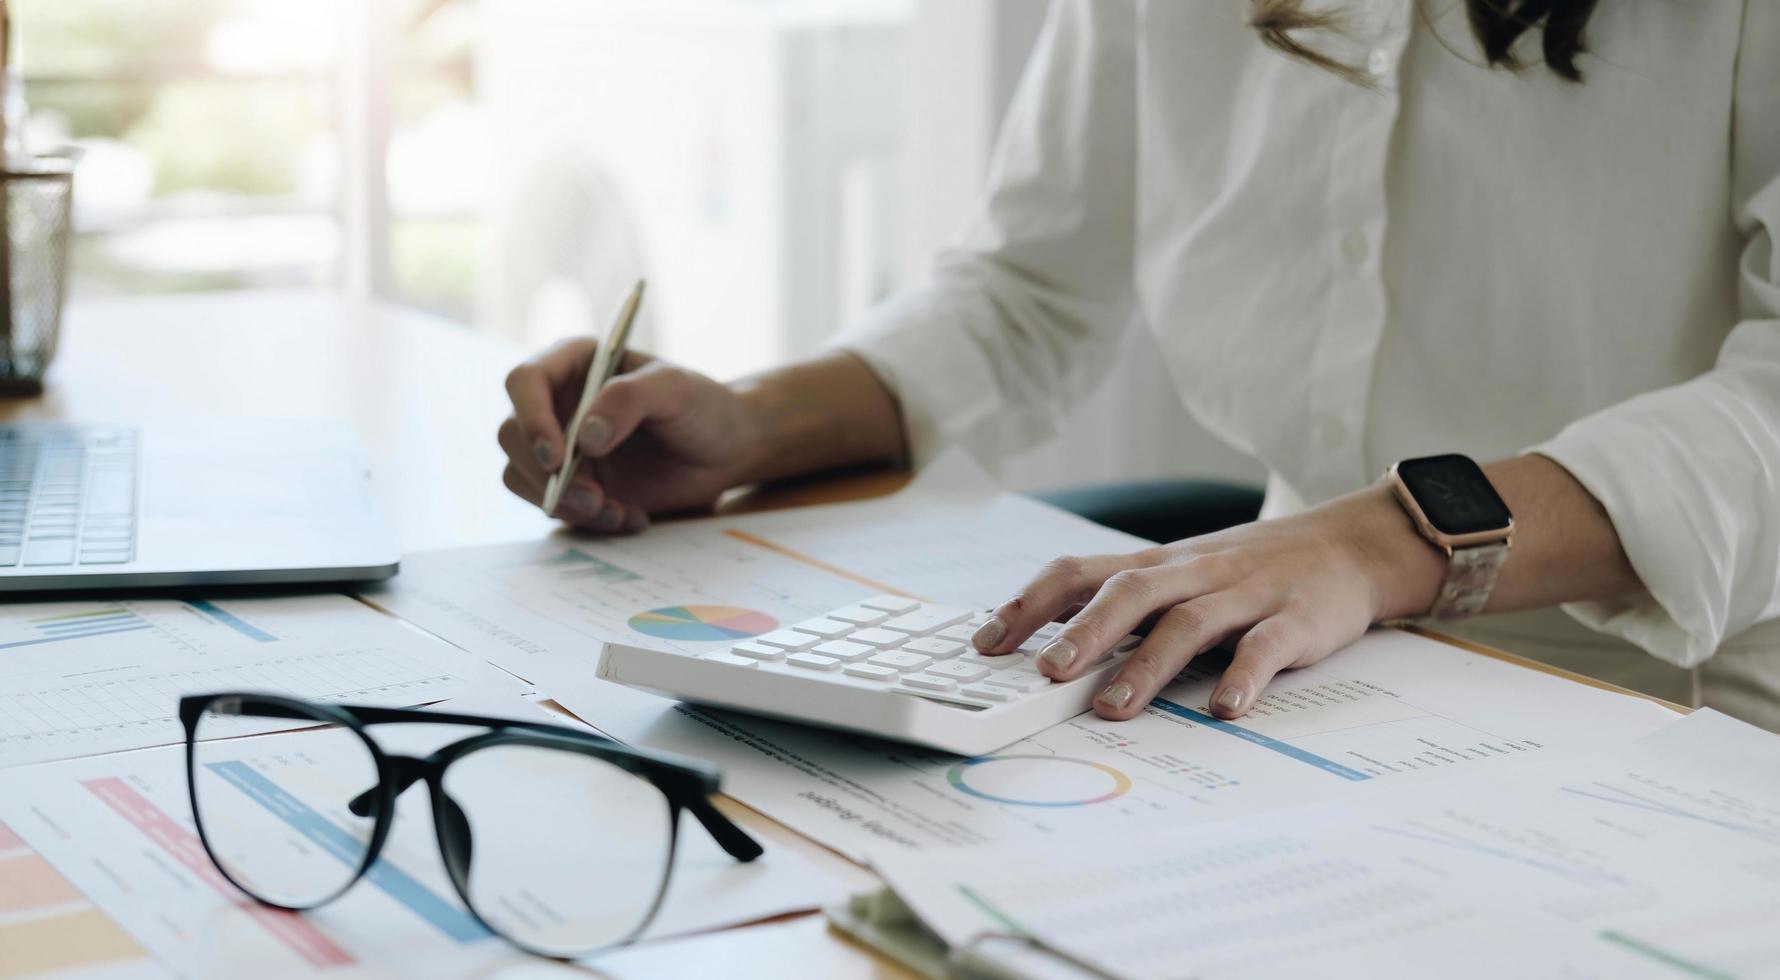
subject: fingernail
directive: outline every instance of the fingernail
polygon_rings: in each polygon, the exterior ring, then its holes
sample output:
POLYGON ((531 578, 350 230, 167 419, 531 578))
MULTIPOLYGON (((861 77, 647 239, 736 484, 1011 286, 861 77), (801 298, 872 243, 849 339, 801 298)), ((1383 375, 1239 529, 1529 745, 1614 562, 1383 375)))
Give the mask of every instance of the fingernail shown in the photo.
POLYGON ((1007 631, 1007 625, 1001 617, 997 616, 990 619, 979 627, 973 635, 971 641, 973 646, 980 651, 986 651, 997 645, 1005 638, 1007 631))
POLYGON ((597 514, 601 502, 590 491, 577 489, 570 492, 565 502, 569 510, 586 514, 597 514))
POLYGON ((1231 688, 1218 695, 1215 702, 1217 706, 1229 711, 1237 711, 1241 706, 1245 698, 1241 689, 1231 688))
POLYGON ((1096 699, 1114 709, 1123 709, 1130 701, 1134 694, 1133 688, 1125 682, 1121 682, 1108 686, 1096 699))
POLYGON ((579 435, 579 442, 582 452, 590 454, 597 454, 603 451, 610 436, 610 426, 602 419, 596 416, 590 416, 584 422, 579 435))
POLYGON ((534 453, 537 459, 540 464, 547 467, 551 465, 552 461, 552 453, 550 444, 545 439, 538 439, 534 444, 534 453))
POLYGON ((1077 649, 1067 641, 1059 639, 1052 642, 1042 649, 1038 656, 1039 660, 1058 670, 1066 670, 1073 663, 1077 656, 1077 649))

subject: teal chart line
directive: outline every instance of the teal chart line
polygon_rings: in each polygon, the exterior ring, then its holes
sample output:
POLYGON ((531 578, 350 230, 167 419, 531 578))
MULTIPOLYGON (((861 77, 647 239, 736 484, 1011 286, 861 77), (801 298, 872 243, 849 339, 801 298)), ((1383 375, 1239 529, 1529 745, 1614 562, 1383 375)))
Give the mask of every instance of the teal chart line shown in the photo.
POLYGON ((1414 825, 1414 830, 1382 825, 1372 825, 1371 829, 1379 832, 1496 858, 1534 868, 1571 880, 1623 884, 1625 879, 1611 873, 1566 865, 1529 856, 1441 831, 1414 825))
POLYGON ((1594 787, 1605 792, 1594 792, 1574 787, 1562 787, 1564 792, 1607 803, 1704 823, 1771 843, 1780 844, 1780 829, 1750 825, 1688 810, 1671 804, 1649 799, 1616 787, 1597 783, 1594 787))

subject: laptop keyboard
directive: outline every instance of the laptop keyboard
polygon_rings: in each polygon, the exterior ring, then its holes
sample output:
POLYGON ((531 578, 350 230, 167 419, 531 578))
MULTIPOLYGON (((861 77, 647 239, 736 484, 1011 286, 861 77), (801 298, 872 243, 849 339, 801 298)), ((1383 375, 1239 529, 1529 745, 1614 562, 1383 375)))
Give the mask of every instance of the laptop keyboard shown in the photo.
POLYGON ((116 427, 30 426, 0 428, 0 568, 22 566, 117 565, 134 559, 136 528, 137 433, 116 427))

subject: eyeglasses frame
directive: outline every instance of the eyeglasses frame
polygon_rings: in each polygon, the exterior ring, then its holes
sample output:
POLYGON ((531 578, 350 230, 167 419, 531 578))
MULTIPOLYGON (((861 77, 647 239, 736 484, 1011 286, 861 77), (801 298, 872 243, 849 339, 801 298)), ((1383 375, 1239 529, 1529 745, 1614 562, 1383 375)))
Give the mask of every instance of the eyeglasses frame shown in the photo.
POLYGON ((707 763, 666 753, 633 748, 592 732, 549 723, 403 708, 319 703, 263 692, 225 692, 181 697, 178 714, 185 731, 187 788, 199 840, 214 866, 228 882, 258 904, 293 912, 309 911, 330 904, 355 886, 378 860, 393 825, 396 800, 417 781, 427 783, 442 862, 465 908, 489 933, 530 954, 559 960, 583 956, 632 943, 652 922, 666 896, 675 860, 680 813, 689 811, 725 852, 743 864, 765 853, 762 846, 714 807, 708 798, 720 789, 720 771, 707 763), (602 946, 568 953, 540 949, 503 932, 484 918, 469 895, 469 837, 451 821, 463 821, 462 809, 445 793, 443 778, 452 762, 496 745, 524 745, 583 754, 610 763, 652 784, 664 795, 669 819, 668 852, 661 879, 645 914, 626 936, 602 946), (377 771, 377 783, 347 804, 355 815, 375 818, 363 860, 342 887, 314 902, 297 906, 267 900, 236 879, 211 845, 203 824, 196 779, 197 726, 206 711, 240 717, 275 718, 333 724, 354 733, 370 752, 377 771), (435 724, 483 727, 488 731, 446 744, 424 757, 386 753, 367 729, 377 724, 435 724))

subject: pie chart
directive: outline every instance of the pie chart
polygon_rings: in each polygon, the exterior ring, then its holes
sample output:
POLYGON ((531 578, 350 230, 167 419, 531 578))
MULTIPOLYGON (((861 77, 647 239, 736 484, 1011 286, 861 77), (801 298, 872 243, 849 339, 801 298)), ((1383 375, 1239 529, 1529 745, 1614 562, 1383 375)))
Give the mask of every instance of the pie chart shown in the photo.
POLYGON ((642 634, 661 639, 688 642, 721 642, 745 639, 774 630, 779 625, 774 618, 759 611, 738 607, 707 605, 684 605, 658 608, 637 613, 628 620, 629 627, 642 634))
POLYGON ((953 766, 947 773, 949 784, 967 795, 1001 804, 1038 807, 1071 807, 1089 805, 1116 799, 1130 790, 1134 783, 1126 774, 1110 766, 1094 761, 1047 755, 999 755, 966 759, 953 766))

